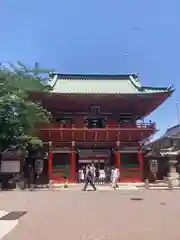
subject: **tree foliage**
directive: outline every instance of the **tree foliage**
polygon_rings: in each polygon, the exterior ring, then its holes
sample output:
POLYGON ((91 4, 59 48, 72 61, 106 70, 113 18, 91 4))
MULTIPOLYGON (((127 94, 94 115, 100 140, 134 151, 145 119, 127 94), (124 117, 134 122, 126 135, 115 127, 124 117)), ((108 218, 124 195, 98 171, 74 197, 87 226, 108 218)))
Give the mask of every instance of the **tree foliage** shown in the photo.
POLYGON ((36 102, 32 101, 29 97, 30 93, 35 92, 45 92, 50 91, 51 87, 48 84, 48 78, 43 74, 47 74, 50 71, 39 69, 39 65, 36 63, 34 68, 28 68, 18 61, 17 67, 9 63, 9 67, 0 66, 0 150, 2 151, 12 146, 20 148, 25 147, 30 144, 34 146, 38 146, 41 145, 41 141, 37 137, 36 125, 41 123, 48 122, 50 115, 47 110, 43 108, 40 102, 36 102))

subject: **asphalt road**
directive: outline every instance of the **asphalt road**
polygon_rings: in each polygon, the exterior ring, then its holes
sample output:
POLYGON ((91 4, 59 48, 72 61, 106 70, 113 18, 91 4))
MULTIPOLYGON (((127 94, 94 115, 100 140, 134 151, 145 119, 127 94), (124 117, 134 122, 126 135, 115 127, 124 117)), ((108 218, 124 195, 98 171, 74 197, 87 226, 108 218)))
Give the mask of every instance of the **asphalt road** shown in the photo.
MULTIPOLYGON (((129 191, 100 191, 95 192, 91 191, 87 192, 66 190, 68 191, 46 191, 24 192, 0 192, 0 210, 8 212, 17 211, 27 211, 27 213, 19 219, 18 223, 12 231, 3 238, 3 240, 48 240, 53 239, 72 240, 129 240, 131 239, 136 240, 154 240, 165 239, 180 240, 180 191, 149 191, 145 190, 129 191)), ((2 228, 1 225, 2 221, 0 218, 0 232, 2 228)))

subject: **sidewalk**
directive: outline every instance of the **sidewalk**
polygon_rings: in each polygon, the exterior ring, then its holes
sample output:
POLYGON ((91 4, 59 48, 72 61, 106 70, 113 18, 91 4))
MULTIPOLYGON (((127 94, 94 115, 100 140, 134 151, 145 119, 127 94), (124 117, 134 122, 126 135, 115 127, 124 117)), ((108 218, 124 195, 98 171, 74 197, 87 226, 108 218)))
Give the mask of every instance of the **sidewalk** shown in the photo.
MULTIPOLYGON (((149 186, 150 187, 146 188, 145 183, 141 182, 143 183, 121 183, 117 184, 120 186, 115 190, 180 190, 180 187, 175 187, 172 189, 170 189, 167 183, 163 183, 163 182, 155 184, 149 184, 149 186)), ((84 183, 69 183, 67 188, 64 188, 64 184, 62 183, 58 183, 60 184, 54 184, 48 185, 50 184, 43 185, 39 185, 34 188, 34 190, 41 190, 39 191, 46 190, 53 190, 62 191, 62 190, 66 191, 77 190, 79 191, 83 189, 84 185, 84 183)), ((96 187, 98 191, 109 191, 114 190, 111 185, 112 184, 96 184, 96 187)), ((88 189, 90 190, 93 188, 90 186, 88 186, 88 189)), ((14 190, 22 190, 17 188, 17 189, 14 190)))
MULTIPOLYGON (((63 184, 41 185, 38 186, 34 189, 41 190, 82 190, 84 186, 84 183, 70 183, 67 188, 64 188, 64 184, 63 184)), ((119 190, 138 190, 138 187, 131 183, 120 183, 118 188, 116 189, 119 190)), ((97 190, 101 191, 114 190, 111 185, 112 184, 96 184, 96 186, 97 190)), ((88 189, 90 189, 93 187, 89 186, 88 185, 88 189)))

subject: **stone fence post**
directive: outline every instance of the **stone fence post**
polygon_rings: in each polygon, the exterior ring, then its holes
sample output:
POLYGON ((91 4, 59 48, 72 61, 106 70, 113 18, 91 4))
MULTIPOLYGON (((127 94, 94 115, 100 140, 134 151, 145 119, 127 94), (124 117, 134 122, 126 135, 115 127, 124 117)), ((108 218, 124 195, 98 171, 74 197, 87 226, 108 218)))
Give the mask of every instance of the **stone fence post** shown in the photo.
POLYGON ((171 188, 175 187, 179 187, 179 175, 176 170, 176 166, 178 161, 176 160, 174 160, 170 159, 169 162, 169 167, 168 180, 169 188, 173 189, 171 188))
POLYGON ((145 179, 145 188, 148 189, 149 189, 149 180, 147 179, 145 179))

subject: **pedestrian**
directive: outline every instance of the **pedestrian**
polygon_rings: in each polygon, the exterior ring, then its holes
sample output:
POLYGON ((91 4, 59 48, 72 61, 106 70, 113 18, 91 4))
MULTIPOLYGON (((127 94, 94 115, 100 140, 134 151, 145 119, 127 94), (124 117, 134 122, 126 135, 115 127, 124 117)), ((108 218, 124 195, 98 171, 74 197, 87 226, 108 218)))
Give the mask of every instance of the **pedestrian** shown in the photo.
POLYGON ((93 184, 95 182, 96 172, 96 168, 93 162, 92 162, 91 166, 91 170, 93 179, 92 178, 93 184))
POLYGON ((95 178, 97 183, 98 181, 100 176, 100 172, 98 167, 96 167, 95 174, 95 178))
POLYGON ((85 182, 86 170, 86 166, 83 166, 82 170, 83 174, 83 175, 82 179, 84 183, 85 182))
POLYGON ((93 188, 95 192, 96 188, 93 182, 93 177, 91 169, 92 168, 88 165, 87 164, 86 171, 85 180, 85 184, 83 190, 83 191, 87 191, 86 190, 89 183, 93 188))
POLYGON ((111 178, 112 186, 114 189, 118 188, 118 182, 120 175, 119 169, 114 167, 113 168, 111 174, 111 178))
POLYGON ((112 168, 111 170, 110 166, 108 166, 106 172, 106 181, 107 183, 111 182, 111 172, 112 168))
POLYGON ((68 180, 67 176, 64 176, 64 188, 68 188, 68 180))

